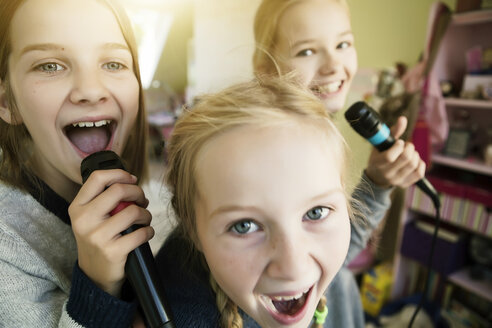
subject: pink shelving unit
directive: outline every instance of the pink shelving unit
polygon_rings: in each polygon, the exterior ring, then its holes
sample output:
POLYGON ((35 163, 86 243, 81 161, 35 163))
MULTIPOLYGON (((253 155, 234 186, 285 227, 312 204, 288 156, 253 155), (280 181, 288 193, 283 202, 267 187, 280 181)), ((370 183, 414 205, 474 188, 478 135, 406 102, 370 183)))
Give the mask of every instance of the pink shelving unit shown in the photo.
MULTIPOLYGON (((465 54, 468 49, 477 46, 487 48, 492 47, 492 10, 481 10, 466 13, 454 14, 450 24, 443 38, 434 64, 434 68, 439 80, 450 80, 460 91, 466 74, 466 65, 465 54)), ((396 253, 394 259, 394 281, 391 296, 392 300, 405 296, 411 282, 412 262, 400 254, 401 244, 405 223, 415 219, 424 214, 428 216, 434 216, 434 210, 426 195, 421 194, 413 186, 406 191, 406 204, 402 211, 402 219, 397 232, 396 245, 396 253)), ((455 195, 449 196, 444 195, 447 206, 444 219, 448 223, 454 226, 460 231, 479 234, 488 238, 492 238, 492 215, 488 212, 479 217, 466 217, 471 213, 476 213, 470 206, 488 211, 486 206, 455 195), (461 213, 455 213, 453 208, 460 208, 461 213), (481 223, 486 224, 485 228, 479 227, 481 223)), ((492 101, 451 98, 445 98, 445 104, 450 120, 455 111, 465 109, 471 113, 470 119, 478 133, 473 137, 478 144, 485 143, 486 138, 485 131, 492 126, 492 101)), ((431 160, 434 164, 488 177, 492 177, 492 167, 486 165, 481 158, 470 158, 464 159, 452 158, 438 153, 434 153, 431 160)), ((492 303, 492 287, 490 283, 471 279, 469 275, 469 269, 465 267, 447 277, 448 281, 492 303)))

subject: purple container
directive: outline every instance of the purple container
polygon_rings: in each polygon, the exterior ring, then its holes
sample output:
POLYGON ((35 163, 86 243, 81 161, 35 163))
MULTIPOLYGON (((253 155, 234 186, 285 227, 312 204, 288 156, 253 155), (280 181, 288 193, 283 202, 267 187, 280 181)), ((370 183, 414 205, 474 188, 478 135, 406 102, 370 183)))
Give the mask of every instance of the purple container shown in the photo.
MULTIPOLYGON (((466 262, 466 239, 461 235, 456 242, 451 242, 440 237, 436 240, 431 268, 441 274, 446 276, 463 267, 466 262)), ((405 225, 401 249, 401 254, 417 261, 427 267, 431 245, 432 235, 416 227, 415 222, 411 221, 405 225)))

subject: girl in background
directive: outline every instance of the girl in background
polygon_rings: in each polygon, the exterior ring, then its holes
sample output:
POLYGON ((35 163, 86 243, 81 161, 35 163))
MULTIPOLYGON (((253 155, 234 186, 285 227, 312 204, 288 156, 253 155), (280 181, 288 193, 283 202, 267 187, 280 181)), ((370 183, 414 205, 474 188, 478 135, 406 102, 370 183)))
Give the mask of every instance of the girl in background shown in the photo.
POLYGON ((111 2, 104 0, 0 0, 0 289, 0 327, 128 327, 133 319, 136 303, 122 300, 120 293, 124 278, 124 267, 128 253, 152 237, 154 231, 149 225, 151 215, 145 208, 148 202, 136 181, 146 176, 146 125, 135 43, 129 22, 121 9, 111 2), (123 157, 131 174, 120 170, 96 171, 81 187, 80 162, 89 154, 103 149, 112 150, 123 157), (136 202, 112 217, 109 213, 122 200, 136 202), (123 237, 119 233, 135 223, 145 226, 123 237))
MULTIPOLYGON (((319 302, 346 257, 350 235, 351 204, 345 181, 346 168, 348 164, 345 142, 333 123, 322 102, 310 92, 286 78, 272 78, 235 85, 216 94, 201 96, 195 105, 178 119, 168 146, 168 161, 167 184, 173 195, 172 204, 179 225, 168 238, 156 258, 177 327, 306 327, 311 324, 319 302)), ((323 323, 323 314, 316 318, 323 323)))
MULTIPOLYGON (((253 58, 254 71, 258 75, 275 75, 295 71, 301 84, 310 89, 324 104, 327 112, 334 114, 342 110, 352 81, 357 70, 357 55, 350 20, 349 9, 346 0, 263 0, 256 13, 254 27, 254 35, 257 46, 253 58)), ((371 234, 379 225, 391 203, 390 196, 393 186, 406 187, 421 179, 425 172, 425 165, 411 143, 398 140, 391 148, 384 152, 372 151, 367 166, 362 176, 360 184, 351 196, 365 206, 362 214, 368 223, 363 225, 352 224, 350 248, 345 263, 349 263, 364 249, 371 234)), ((358 289, 354 277, 347 268, 343 267, 327 292, 327 297, 329 312, 327 321, 335 327, 364 327, 364 317, 358 289)), ((402 135, 406 127, 406 119, 401 117, 392 129, 393 136, 397 139, 402 135)))

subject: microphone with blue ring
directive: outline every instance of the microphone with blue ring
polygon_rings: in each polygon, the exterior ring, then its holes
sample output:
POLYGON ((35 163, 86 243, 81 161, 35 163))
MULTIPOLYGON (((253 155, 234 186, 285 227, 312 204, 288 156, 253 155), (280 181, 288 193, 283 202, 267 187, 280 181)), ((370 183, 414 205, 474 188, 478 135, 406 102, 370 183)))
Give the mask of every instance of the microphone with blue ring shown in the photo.
MULTIPOLYGON (((389 127, 381 121, 378 113, 365 102, 360 101, 353 104, 345 113, 345 117, 354 130, 368 141, 381 152, 390 148, 395 142, 395 138, 391 135, 389 127)), ((434 204, 435 208, 440 208, 440 200, 436 190, 428 180, 425 177, 415 183, 423 192, 429 196, 434 204)))

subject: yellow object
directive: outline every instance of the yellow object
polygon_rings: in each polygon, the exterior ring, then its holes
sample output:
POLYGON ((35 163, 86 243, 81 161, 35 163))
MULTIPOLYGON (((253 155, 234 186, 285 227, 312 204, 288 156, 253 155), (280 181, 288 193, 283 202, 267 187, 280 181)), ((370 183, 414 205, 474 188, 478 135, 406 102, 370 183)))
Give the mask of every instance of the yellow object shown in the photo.
POLYGON ((391 290, 392 280, 392 267, 390 263, 383 263, 375 267, 364 274, 362 281, 361 294, 361 298, 364 311, 372 316, 377 317, 382 307, 389 298, 391 290))

